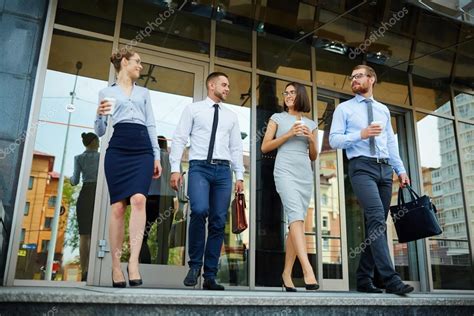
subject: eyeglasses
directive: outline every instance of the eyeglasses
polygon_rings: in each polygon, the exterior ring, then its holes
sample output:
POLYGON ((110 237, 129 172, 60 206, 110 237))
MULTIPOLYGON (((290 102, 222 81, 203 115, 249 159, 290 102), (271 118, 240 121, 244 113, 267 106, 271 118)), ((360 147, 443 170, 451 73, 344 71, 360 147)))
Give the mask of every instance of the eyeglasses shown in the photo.
POLYGON ((141 65, 141 60, 139 59, 127 59, 129 60, 133 60, 134 61, 139 65, 141 65))
POLYGON ((292 96, 296 96, 296 94, 297 94, 295 90, 291 90, 291 91, 286 92, 288 91, 286 91, 281 94, 285 97, 292 96))
POLYGON ((360 79, 365 76, 370 77, 371 77, 370 75, 361 73, 359 73, 348 77, 350 81, 354 80, 355 79, 360 79))

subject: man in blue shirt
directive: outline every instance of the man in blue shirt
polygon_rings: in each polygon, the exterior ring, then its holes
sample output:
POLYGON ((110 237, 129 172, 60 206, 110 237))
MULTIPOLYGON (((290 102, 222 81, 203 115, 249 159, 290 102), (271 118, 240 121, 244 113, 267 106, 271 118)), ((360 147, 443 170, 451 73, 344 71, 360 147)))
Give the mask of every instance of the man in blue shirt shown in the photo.
POLYGON ((373 282, 375 266, 385 285, 387 293, 404 294, 413 291, 413 287, 402 282, 400 276, 395 270, 390 255, 387 241, 386 224, 392 193, 392 176, 393 170, 397 173, 402 187, 410 183, 408 176, 399 155, 398 146, 391 124, 390 112, 385 105, 373 99, 373 87, 377 80, 376 73, 371 67, 364 65, 359 65, 354 68, 350 77, 352 90, 356 94, 354 98, 340 104, 334 112, 329 139, 331 147, 345 149, 349 162, 349 175, 353 189, 361 206, 364 210, 366 238, 358 250, 361 254, 357 275, 357 290, 361 292, 376 293, 381 293, 382 290, 374 286, 373 282))

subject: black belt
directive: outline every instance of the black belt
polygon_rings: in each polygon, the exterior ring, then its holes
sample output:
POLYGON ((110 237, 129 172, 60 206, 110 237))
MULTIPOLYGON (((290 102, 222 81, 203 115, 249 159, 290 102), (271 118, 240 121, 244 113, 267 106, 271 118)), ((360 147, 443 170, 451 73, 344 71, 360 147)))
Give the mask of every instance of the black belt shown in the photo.
POLYGON ((230 166, 230 162, 229 160, 213 159, 209 162, 206 160, 191 160, 190 162, 206 163, 208 163, 214 165, 223 165, 230 166))
POLYGON ((362 160, 375 163, 382 164, 390 165, 389 160, 388 158, 375 158, 371 157, 359 156, 360 157, 355 157, 349 160, 354 160, 359 159, 357 160, 362 160))

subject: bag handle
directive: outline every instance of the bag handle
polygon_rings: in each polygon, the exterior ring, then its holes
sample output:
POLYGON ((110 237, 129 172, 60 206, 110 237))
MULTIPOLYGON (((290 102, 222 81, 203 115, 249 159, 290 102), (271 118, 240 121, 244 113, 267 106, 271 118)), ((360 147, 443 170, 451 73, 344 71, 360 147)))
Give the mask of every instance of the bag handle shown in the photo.
MULTIPOLYGON (((413 189, 410 185, 406 185, 405 188, 408 189, 409 192, 411 197, 411 201, 421 198, 419 196, 413 189)), ((405 203, 403 192, 404 188, 400 187, 398 193, 398 205, 404 205, 405 203)))
POLYGON ((241 199, 244 208, 246 208, 245 196, 244 192, 235 192, 235 197, 236 201, 240 201, 241 199))

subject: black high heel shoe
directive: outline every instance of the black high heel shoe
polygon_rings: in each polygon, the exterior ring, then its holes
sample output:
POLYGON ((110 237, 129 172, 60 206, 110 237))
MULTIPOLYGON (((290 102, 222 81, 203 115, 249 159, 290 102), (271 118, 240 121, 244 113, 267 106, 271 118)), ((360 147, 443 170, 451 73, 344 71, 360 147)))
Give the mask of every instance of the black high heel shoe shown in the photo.
MULTIPOLYGON (((123 281, 115 282, 113 278, 113 270, 112 272, 112 284, 114 288, 125 288, 126 286, 126 281, 123 281)), ((125 277, 124 278, 125 280, 125 277)))
POLYGON ((282 291, 285 291, 286 289, 286 292, 297 292, 297 289, 294 287, 288 287, 286 286, 284 281, 283 278, 283 276, 281 280, 282 282, 282 291))
MULTIPOLYGON (((139 286, 143 284, 141 276, 139 279, 135 279, 133 280, 129 278, 129 284, 129 285, 133 287, 135 286, 139 286)), ((128 266, 127 264, 127 271, 128 277, 130 277, 128 266)))
POLYGON ((310 291, 314 291, 319 289, 320 285, 319 287, 319 284, 315 283, 316 284, 306 284, 305 282, 305 286, 306 290, 310 291))

